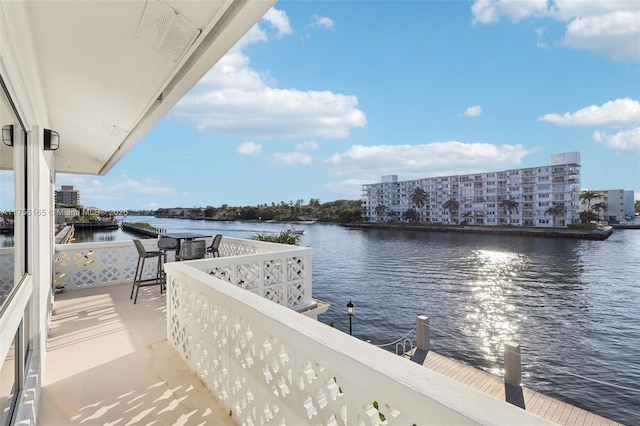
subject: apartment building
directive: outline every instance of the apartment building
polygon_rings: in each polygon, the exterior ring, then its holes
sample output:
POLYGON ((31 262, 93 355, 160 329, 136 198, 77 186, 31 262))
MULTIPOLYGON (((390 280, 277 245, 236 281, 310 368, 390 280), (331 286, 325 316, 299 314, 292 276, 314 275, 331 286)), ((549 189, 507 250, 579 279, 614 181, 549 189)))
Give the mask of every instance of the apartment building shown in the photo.
POLYGON ((580 222, 580 152, 570 152, 551 155, 550 164, 542 166, 469 174, 431 177, 407 181, 399 181, 397 175, 383 176, 381 182, 363 185, 363 222, 412 221, 423 223, 458 224, 500 226, 563 227, 580 222))
POLYGON ((607 190, 591 190, 600 196, 589 200, 582 199, 581 210, 590 210, 597 214, 601 220, 616 223, 628 216, 634 215, 626 213, 630 210, 626 204, 630 204, 633 208, 633 191, 626 191, 623 189, 611 189, 607 190))
POLYGON ((58 204, 70 205, 74 206, 80 204, 80 194, 79 190, 74 190, 73 186, 67 185, 62 185, 60 190, 55 190, 55 203, 58 204))

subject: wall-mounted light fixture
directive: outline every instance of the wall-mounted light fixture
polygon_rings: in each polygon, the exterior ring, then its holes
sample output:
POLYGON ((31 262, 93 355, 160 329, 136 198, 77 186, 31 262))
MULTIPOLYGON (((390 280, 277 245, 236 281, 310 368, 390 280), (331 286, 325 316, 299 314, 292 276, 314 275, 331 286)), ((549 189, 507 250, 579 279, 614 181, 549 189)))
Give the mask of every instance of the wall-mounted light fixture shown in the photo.
POLYGON ((58 132, 53 131, 49 129, 44 129, 44 150, 57 150, 59 146, 60 137, 58 132))
POLYGON ((6 125, 2 127, 2 140, 5 145, 9 146, 13 146, 13 125, 6 125))

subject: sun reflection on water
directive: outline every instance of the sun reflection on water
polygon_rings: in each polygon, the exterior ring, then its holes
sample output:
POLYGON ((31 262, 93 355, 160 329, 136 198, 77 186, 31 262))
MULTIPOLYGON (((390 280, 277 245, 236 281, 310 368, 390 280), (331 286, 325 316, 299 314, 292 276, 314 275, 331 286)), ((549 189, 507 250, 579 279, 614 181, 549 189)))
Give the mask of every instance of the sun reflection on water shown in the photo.
MULTIPOLYGON (((486 250, 476 250, 471 254, 470 259, 476 266, 477 278, 472 282, 470 303, 465 308, 468 327, 463 332, 475 336, 478 341, 478 349, 484 353, 484 358, 493 364, 502 360, 505 342, 517 340, 519 329, 524 316, 517 312, 512 295, 515 291, 513 279, 527 264, 527 256, 515 253, 486 250)), ((491 372, 495 374, 502 374, 501 368, 493 368, 491 372)))

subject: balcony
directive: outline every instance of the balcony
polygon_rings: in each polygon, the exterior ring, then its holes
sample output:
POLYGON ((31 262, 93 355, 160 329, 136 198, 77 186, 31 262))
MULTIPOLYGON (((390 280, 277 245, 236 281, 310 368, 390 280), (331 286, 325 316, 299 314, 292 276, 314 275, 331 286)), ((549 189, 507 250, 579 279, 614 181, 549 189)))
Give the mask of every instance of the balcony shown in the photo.
MULTIPOLYGON (((55 284, 66 287, 54 302, 50 328, 41 402, 38 417, 39 425, 78 424, 128 424, 153 420, 171 424, 317 424, 418 424, 429 417, 438 423, 461 424, 545 424, 543 420, 527 412, 314 320, 329 307, 311 298, 311 261, 312 249, 224 237, 220 247, 222 257, 166 264, 167 290, 161 295, 157 286, 142 288, 136 306, 129 297, 137 256, 131 241, 56 245, 55 284)), ((155 240, 143 240, 147 248, 154 248, 155 240)), ((152 264, 144 273, 154 274, 152 264)))

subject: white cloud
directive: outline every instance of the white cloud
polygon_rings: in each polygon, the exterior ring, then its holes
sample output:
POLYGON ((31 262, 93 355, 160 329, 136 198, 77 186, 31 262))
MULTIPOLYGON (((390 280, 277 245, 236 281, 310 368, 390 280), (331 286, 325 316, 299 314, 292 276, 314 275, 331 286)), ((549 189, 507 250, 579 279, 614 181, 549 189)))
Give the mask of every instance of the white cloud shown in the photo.
POLYGON ((367 184, 374 183, 374 180, 347 179, 339 181, 330 183, 324 187, 334 193, 349 199, 359 199, 362 194, 362 185, 367 184))
POLYGON ((599 131, 594 132, 593 138, 595 142, 601 143, 604 142, 606 146, 617 151, 622 151, 636 153, 640 154, 640 126, 629 130, 625 130, 611 135, 606 134, 605 132, 599 131))
POLYGON ((295 149, 299 151, 303 151, 316 150, 320 147, 319 146, 315 141, 305 141, 295 145, 295 149))
POLYGON ((393 174, 398 175, 401 180, 409 180, 432 176, 472 173, 481 171, 506 169, 519 166, 523 157, 531 152, 526 150, 520 145, 505 145, 499 146, 487 143, 465 143, 453 141, 416 145, 387 145, 369 146, 355 145, 343 153, 335 154, 326 161, 333 175, 342 176, 360 176, 374 182, 379 181, 380 176, 393 174))
POLYGON ((591 0, 587 1, 565 0, 555 0, 549 10, 549 14, 557 19, 568 21, 576 17, 589 17, 605 15, 617 11, 639 11, 640 7, 636 1, 632 0, 591 0))
POLYGON ((271 157, 274 162, 278 164, 290 166, 291 165, 307 165, 312 163, 312 157, 306 153, 298 152, 291 152, 289 153, 277 153, 272 155, 271 157))
POLYGON ((289 20, 285 12, 274 8, 271 8, 263 17, 262 19, 266 20, 271 26, 277 30, 278 36, 289 35, 293 33, 289 20))
POLYGON ((114 179, 109 179, 106 185, 98 178, 81 175, 65 174, 57 174, 56 179, 59 185, 73 185, 75 190, 80 190, 81 204, 87 206, 96 206, 92 203, 107 200, 129 200, 136 195, 150 195, 160 197, 176 197, 185 195, 174 188, 163 185, 163 183, 157 180, 149 178, 141 180, 136 180, 123 174, 114 179))
MULTIPOLYGON (((587 1, 565 0, 548 1, 544 0, 521 1, 517 0, 476 0, 471 8, 474 23, 487 24, 498 22, 502 16, 515 22, 531 17, 549 17, 567 23, 566 32, 559 45, 590 51, 617 60, 640 61, 640 2, 629 0, 591 0, 587 1)), ((548 44, 538 40, 538 46, 545 46, 548 44)))
POLYGON ((507 16, 513 21, 518 21, 530 16, 543 15, 547 12, 547 0, 514 1, 512 0, 476 0, 471 8, 472 13, 474 17, 474 23, 488 24, 498 22, 501 15, 507 16))
POLYGON ((552 123, 562 126, 580 126, 584 127, 593 126, 607 126, 612 127, 619 126, 632 125, 640 123, 640 102, 629 98, 624 98, 606 102, 602 106, 593 105, 589 106, 572 113, 568 112, 561 114, 554 113, 545 115, 537 119, 540 121, 552 123))
POLYGON ((325 17, 314 14, 312 17, 312 22, 309 27, 316 27, 334 30, 335 25, 333 20, 329 17, 325 17))
POLYGON ((477 117, 482 114, 483 111, 482 106, 478 105, 474 106, 471 106, 467 108, 464 114, 464 116, 469 117, 477 117))
MULTIPOLYGON (((358 102, 357 97, 328 91, 307 91, 277 88, 274 80, 268 72, 259 72, 250 67, 249 58, 240 50, 247 44, 266 39, 266 33, 255 26, 248 35, 226 55, 201 80, 171 111, 171 115, 196 124, 201 131, 219 132, 246 137, 265 138, 316 138, 329 139, 344 138, 349 135, 351 128, 365 126, 366 122, 365 114, 357 108, 358 102)), ((271 16, 270 22, 280 22, 286 15, 282 12, 271 16)))
POLYGON ((640 12, 620 11, 598 16, 573 19, 569 24, 566 33, 560 44, 575 48, 591 51, 601 55, 608 56, 615 60, 640 60, 640 12))
POLYGON ((547 49, 549 46, 543 39, 547 31, 548 30, 544 27, 540 27, 535 30, 535 32, 537 37, 537 41, 536 46, 539 48, 543 49, 547 49))
POLYGON ((237 151, 240 155, 251 156, 259 156, 262 152, 262 146, 253 142, 244 142, 238 147, 237 151))

